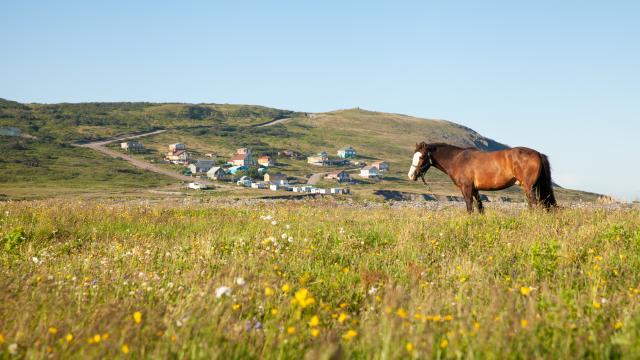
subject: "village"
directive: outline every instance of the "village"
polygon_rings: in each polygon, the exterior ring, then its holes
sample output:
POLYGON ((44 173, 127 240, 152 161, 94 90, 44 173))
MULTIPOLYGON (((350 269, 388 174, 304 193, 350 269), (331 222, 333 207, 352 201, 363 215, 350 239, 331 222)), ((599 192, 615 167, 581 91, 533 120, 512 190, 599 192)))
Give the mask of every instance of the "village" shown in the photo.
MULTIPOLYGON (((389 164, 384 161, 377 160, 368 164, 362 161, 357 160, 358 154, 354 147, 348 146, 337 150, 336 157, 332 157, 325 151, 306 156, 295 150, 288 149, 277 151, 276 155, 264 154, 254 156, 251 148, 247 147, 238 148, 232 156, 226 160, 218 158, 217 154, 207 153, 201 158, 195 158, 184 143, 173 143, 168 146, 168 151, 164 154, 163 161, 168 164, 183 166, 182 175, 194 177, 194 181, 188 183, 187 188, 195 190, 205 190, 209 188, 207 184, 196 179, 207 179, 219 182, 232 183, 238 186, 256 190, 285 191, 297 193, 328 195, 346 195, 351 193, 349 186, 356 184, 360 181, 351 174, 355 173, 359 179, 380 180, 389 169, 389 164), (304 161, 306 157, 306 164, 320 168, 319 172, 312 174, 306 179, 301 179, 279 172, 277 158, 304 161), (316 183, 322 178, 331 186, 317 186, 316 183), (322 167, 332 167, 341 167, 330 171, 323 171, 322 167)), ((120 142, 120 149, 125 152, 140 153, 145 151, 143 144, 137 141, 120 142)))

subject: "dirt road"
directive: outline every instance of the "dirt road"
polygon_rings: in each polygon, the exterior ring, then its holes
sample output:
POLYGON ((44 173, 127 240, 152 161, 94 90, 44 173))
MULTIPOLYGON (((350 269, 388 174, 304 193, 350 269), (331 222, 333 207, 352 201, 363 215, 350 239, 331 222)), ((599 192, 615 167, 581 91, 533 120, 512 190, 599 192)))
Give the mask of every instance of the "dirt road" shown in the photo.
POLYGON ((167 176, 178 180, 190 182, 198 182, 207 185, 213 185, 213 182, 203 179, 187 176, 177 173, 173 170, 164 168, 136 158, 132 156, 107 148, 106 145, 112 142, 136 138, 158 134, 167 131, 165 130, 158 130, 149 132, 130 135, 128 135, 112 139, 82 144, 72 144, 72 146, 78 147, 89 148, 115 158, 120 158, 139 168, 167 176))
POLYGON ((291 120, 291 118, 283 118, 281 119, 273 120, 263 123, 255 125, 253 126, 258 127, 265 127, 270 126, 284 122, 288 120, 291 120))

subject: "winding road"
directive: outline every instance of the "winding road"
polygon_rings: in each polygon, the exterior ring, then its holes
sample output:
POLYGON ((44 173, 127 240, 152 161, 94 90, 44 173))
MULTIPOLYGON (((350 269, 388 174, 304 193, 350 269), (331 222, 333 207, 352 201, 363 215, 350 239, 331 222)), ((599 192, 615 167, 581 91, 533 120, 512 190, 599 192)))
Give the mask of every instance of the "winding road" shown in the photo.
MULTIPOLYGON (((190 182, 198 182, 205 185, 214 185, 211 181, 199 178, 195 178, 177 173, 173 170, 164 168, 136 158, 132 156, 104 147, 108 144, 112 142, 144 137, 165 132, 166 130, 156 130, 153 131, 128 135, 124 135, 113 139, 103 140, 87 143, 75 143, 70 145, 77 147, 88 148, 115 158, 120 158, 139 168, 167 176, 178 180, 190 182)), ((221 186, 217 182, 215 186, 221 186)))

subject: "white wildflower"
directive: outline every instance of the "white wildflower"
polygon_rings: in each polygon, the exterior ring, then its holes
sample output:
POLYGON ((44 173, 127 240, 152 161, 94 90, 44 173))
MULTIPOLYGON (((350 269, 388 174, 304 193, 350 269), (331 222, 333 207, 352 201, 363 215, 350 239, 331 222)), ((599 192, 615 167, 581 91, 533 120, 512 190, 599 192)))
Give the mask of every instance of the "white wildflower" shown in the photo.
POLYGON ((8 350, 11 355, 17 355, 18 351, 18 345, 15 343, 13 343, 8 346, 8 350))
POLYGON ((41 261, 37 258, 39 257, 35 257, 35 256, 30 259, 36 264, 37 264, 41 261))
POLYGON ((373 295, 377 293, 378 289, 377 287, 373 286, 368 290, 368 293, 369 295, 373 295))
POLYGON ((240 286, 244 286, 246 283, 245 279, 242 277, 238 277, 235 279, 235 283, 240 286))
POLYGON ((218 299, 222 297, 223 296, 230 296, 232 291, 230 287, 224 286, 220 286, 222 287, 218 287, 215 291, 215 295, 218 299))

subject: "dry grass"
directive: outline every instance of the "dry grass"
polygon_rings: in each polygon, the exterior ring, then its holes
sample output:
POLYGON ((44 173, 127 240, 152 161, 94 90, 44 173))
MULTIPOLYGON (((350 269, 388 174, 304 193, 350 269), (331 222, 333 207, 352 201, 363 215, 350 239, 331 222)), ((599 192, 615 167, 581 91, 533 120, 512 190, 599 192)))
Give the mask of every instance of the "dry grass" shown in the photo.
POLYGON ((491 210, 484 216, 466 216, 460 208, 433 212, 408 208, 370 207, 322 202, 290 202, 235 205, 194 205, 51 201, 0 203, 0 357, 11 358, 10 351, 24 358, 112 358, 132 356, 138 358, 350 358, 632 358, 639 353, 640 212, 636 209, 607 211, 594 209, 563 210, 554 213, 491 210), (224 285, 231 291, 217 297, 224 285))

